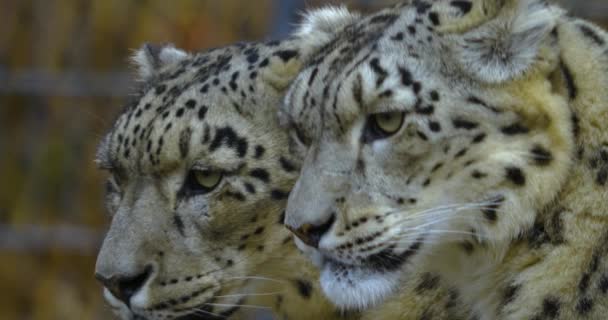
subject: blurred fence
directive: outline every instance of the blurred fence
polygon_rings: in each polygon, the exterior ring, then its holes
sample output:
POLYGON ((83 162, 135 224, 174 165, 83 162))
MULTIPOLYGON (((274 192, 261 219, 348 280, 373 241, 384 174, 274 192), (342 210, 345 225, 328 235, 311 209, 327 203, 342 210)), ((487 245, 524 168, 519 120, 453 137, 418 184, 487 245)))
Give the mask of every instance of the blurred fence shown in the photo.
MULTIPOLYGON (((94 168, 93 159, 96 144, 131 91, 132 80, 127 57, 144 42, 161 43, 171 42, 182 48, 193 50, 218 46, 241 40, 280 38, 288 34, 298 19, 297 12, 329 3, 342 4, 369 11, 394 1, 378 0, 325 1, 319 0, 174 0, 111 0, 97 1, 75 0, 0 0, 0 175, 0 292, 0 319, 109 319, 108 312, 102 302, 100 291, 92 276, 96 252, 108 221, 101 204, 103 174, 94 168)), ((578 14, 602 21, 608 16, 608 0, 574 1, 565 4, 578 14)))

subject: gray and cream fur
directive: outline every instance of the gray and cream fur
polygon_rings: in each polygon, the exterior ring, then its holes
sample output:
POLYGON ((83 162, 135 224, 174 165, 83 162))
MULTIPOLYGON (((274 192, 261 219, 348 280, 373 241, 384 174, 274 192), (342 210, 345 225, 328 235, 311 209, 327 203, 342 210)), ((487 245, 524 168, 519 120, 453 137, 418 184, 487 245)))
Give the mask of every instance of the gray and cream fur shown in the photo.
POLYGON ((133 102, 126 107, 100 145, 97 158, 98 166, 111 172, 106 202, 112 217, 112 223, 98 257, 96 273, 106 286, 105 295, 122 319, 242 319, 263 307, 272 309, 279 318, 306 319, 310 316, 327 319, 340 318, 340 313, 324 300, 316 285, 316 273, 293 245, 291 236, 281 223, 287 196, 297 176, 299 165, 288 152, 287 136, 277 125, 276 110, 284 92, 312 47, 304 47, 306 38, 272 43, 243 43, 192 55, 170 46, 160 47, 146 46, 137 52, 134 59, 142 86, 133 102), (216 186, 201 186, 198 179, 218 179, 216 186))
MULTIPOLYGON (((327 301, 318 286, 318 272, 296 248, 291 235, 282 224, 286 198, 298 176, 300 164, 290 148, 288 133, 279 127, 276 112, 289 85, 306 59, 343 27, 359 18, 344 9, 324 8, 306 17, 306 25, 316 30, 312 36, 304 32, 284 42, 239 44, 194 54, 169 46, 143 46, 133 57, 141 87, 99 146, 97 160, 99 167, 110 172, 106 202, 113 221, 98 257, 96 276, 106 285, 105 296, 120 319, 251 319, 261 308, 271 310, 276 319, 358 319, 358 314, 341 310, 327 301)), ((431 306, 446 319, 452 315, 446 306, 454 302, 452 295, 440 286, 421 286, 413 284, 402 289, 417 301, 407 312, 421 315, 431 306)))
MULTIPOLYGON (((605 126, 608 119, 608 34, 593 24, 566 15, 560 7, 541 0, 413 0, 362 18, 344 29, 314 56, 292 85, 280 114, 282 124, 292 132, 292 147, 303 161, 302 172, 289 198, 285 223, 303 240, 298 243, 321 267, 321 285, 328 298, 344 309, 365 310, 367 319, 414 319, 407 309, 416 299, 401 288, 413 283, 442 284, 472 319, 603 319, 608 311, 608 131, 605 126)), ((439 312, 430 307, 422 316, 432 320, 439 312)), ((304 27, 302 31, 314 33, 314 28, 304 27)))

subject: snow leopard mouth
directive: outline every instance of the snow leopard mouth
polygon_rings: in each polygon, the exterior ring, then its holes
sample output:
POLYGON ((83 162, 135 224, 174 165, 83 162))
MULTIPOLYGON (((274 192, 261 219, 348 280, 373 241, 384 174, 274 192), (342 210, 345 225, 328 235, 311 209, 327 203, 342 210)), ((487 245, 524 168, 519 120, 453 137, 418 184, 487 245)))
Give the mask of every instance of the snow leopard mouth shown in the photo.
POLYGON ((413 257, 420 249, 423 242, 423 238, 420 238, 409 246, 406 250, 401 253, 396 253, 396 245, 392 245, 381 251, 367 257, 362 261, 355 265, 347 264, 330 257, 323 255, 323 263, 331 266, 345 268, 353 268, 366 269, 372 271, 381 272, 394 271, 399 269, 413 257))
POLYGON ((335 304, 344 310, 363 310, 380 303, 395 292, 398 288, 403 266, 419 251, 423 242, 422 238, 412 244, 401 253, 396 253, 396 248, 391 246, 382 251, 367 257, 356 264, 348 264, 322 254, 320 260, 321 275, 320 280, 321 286, 327 297, 335 304))

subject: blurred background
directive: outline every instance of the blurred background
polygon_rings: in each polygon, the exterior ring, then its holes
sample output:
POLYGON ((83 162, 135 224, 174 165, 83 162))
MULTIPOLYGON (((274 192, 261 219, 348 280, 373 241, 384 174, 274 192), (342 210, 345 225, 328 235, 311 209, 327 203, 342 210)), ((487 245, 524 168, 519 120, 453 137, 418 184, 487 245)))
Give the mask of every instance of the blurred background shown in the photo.
MULTIPOLYGON (((93 278, 95 256, 109 221, 102 205, 104 174, 96 170, 93 161, 96 144, 113 120, 133 86, 128 57, 145 42, 156 43, 173 43, 180 48, 195 50, 219 46, 242 40, 278 39, 288 34, 304 9, 329 4, 345 4, 363 11, 371 11, 394 2, 381 0, 320 1, 310 0, 97 0, 0 0, 0 293, 0 319, 111 319, 110 315, 102 300, 100 288, 93 278)), ((563 0, 564 4, 576 13, 606 26, 608 22, 608 0, 563 0)))

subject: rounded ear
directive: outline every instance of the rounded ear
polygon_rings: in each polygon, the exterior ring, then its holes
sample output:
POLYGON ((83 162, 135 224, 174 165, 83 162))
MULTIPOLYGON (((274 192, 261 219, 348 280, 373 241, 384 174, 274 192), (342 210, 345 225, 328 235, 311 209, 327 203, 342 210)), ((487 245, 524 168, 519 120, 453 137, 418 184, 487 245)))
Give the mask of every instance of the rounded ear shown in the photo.
POLYGON ((262 78, 278 91, 284 91, 299 72, 303 65, 319 50, 324 46, 332 41, 333 38, 347 26, 357 21, 360 17, 359 13, 354 13, 343 7, 326 7, 324 8, 312 10, 304 14, 303 22, 289 39, 280 43, 270 59, 268 68, 262 71, 262 78))
POLYGON ((486 6, 480 6, 489 15, 486 21, 471 29, 460 34, 453 34, 450 40, 453 57, 463 70, 475 79, 483 82, 494 83, 501 83, 521 76, 533 66, 537 59, 541 48, 548 43, 552 31, 563 13, 562 9, 549 5, 543 0, 478 0, 486 6))
POLYGON ((347 26, 353 24, 362 17, 359 13, 349 11, 345 6, 337 7, 328 6, 328 7, 310 10, 303 15, 303 20, 294 34, 295 37, 301 41, 304 53, 312 53, 328 43, 340 32, 347 26))
POLYGON ((108 169, 112 168, 111 157, 110 152, 111 134, 106 134, 102 139, 99 145, 98 145, 94 162, 101 169, 108 169))
POLYGON ((184 51, 177 49, 172 45, 165 45, 165 46, 149 44, 144 44, 141 48, 136 51, 131 60, 136 67, 139 81, 146 81, 153 77, 160 69, 167 65, 179 62, 188 58, 190 55, 184 51))

